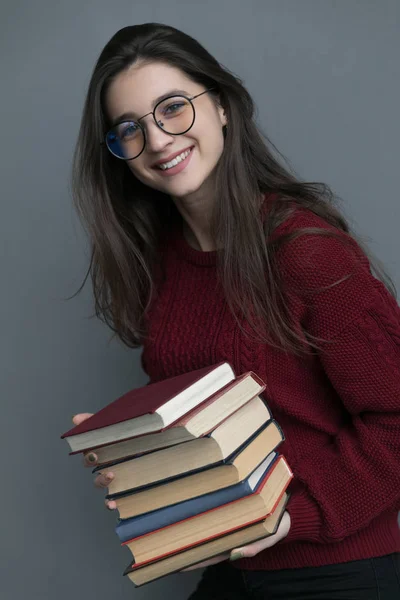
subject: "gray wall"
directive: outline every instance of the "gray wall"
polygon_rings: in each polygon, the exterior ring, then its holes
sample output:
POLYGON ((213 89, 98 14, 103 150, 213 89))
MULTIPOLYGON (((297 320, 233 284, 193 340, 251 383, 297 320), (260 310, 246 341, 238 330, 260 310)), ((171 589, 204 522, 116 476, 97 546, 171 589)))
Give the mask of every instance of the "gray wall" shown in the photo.
POLYGON ((109 331, 99 322, 88 318, 92 309, 90 290, 67 302, 84 276, 88 258, 86 241, 72 211, 68 182, 70 162, 89 73, 102 46, 116 30, 125 25, 154 20, 178 26, 201 40, 220 61, 243 77, 259 106, 259 121, 302 178, 327 181, 344 200, 344 208, 361 233, 372 238, 372 248, 386 264, 398 285, 400 281, 398 176, 399 156, 399 1, 382 0, 272 0, 233 0, 192 3, 182 0, 136 2, 119 0, 19 1, 3 0, 0 11, 1 111, 1 207, 0 230, 1 279, 0 311, 1 321, 0 374, 2 413, 0 423, 2 485, 0 591, 1 600, 92 598, 98 600, 130 598, 186 598, 199 574, 178 575, 138 590, 121 574, 131 554, 118 544, 113 529, 116 516, 104 510, 102 493, 92 487, 90 472, 82 468, 80 458, 71 458, 59 435, 71 425, 71 415, 83 411, 95 411, 130 388, 145 381, 139 366, 139 354, 109 340, 109 331))

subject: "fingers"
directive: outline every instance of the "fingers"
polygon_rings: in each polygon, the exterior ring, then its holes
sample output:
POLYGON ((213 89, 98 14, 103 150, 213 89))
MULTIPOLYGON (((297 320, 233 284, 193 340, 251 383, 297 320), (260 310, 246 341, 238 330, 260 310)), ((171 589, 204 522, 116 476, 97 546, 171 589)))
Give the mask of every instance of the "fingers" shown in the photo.
POLYGON ((106 474, 99 474, 96 478, 94 482, 94 485, 99 488, 103 489, 108 487, 110 483, 114 478, 114 473, 110 472, 106 474))
POLYGON ((81 413, 74 415, 72 418, 74 425, 78 425, 92 416, 93 416, 93 413, 81 413))
POLYGON ((242 558, 247 558, 252 557, 264 550, 273 546, 286 537, 290 529, 291 522, 289 513, 286 511, 282 518, 279 526, 277 532, 249 545, 240 548, 232 549, 230 556, 230 560, 233 561, 242 558))
MULTIPOLYGON (((106 474, 99 474, 96 478, 94 482, 95 486, 101 489, 108 488, 109 484, 114 478, 114 474, 110 472, 106 474)), ((83 462, 86 467, 94 467, 97 465, 98 459, 97 455, 94 452, 90 451, 83 455, 83 462)), ((93 413, 80 413, 73 416, 72 419, 74 425, 78 425, 86 420, 92 416, 93 416, 93 413)), ((110 510, 114 510, 118 507, 115 501, 105 499, 105 503, 106 507, 110 510)))
POLYGON ((89 453, 83 455, 84 466, 89 467, 95 467, 97 464, 98 459, 97 455, 93 452, 89 452, 89 453))
POLYGON ((270 538, 274 538, 274 536, 270 536, 254 543, 241 548, 238 548, 231 551, 230 558, 231 561, 237 560, 241 558, 248 558, 252 557, 256 555, 263 550, 272 546, 277 542, 270 538))
MULTIPOLYGON (((85 467, 92 467, 96 466, 98 459, 97 455, 93 452, 86 452, 83 457, 85 467)), ((80 413, 73 416, 72 419, 74 425, 78 425, 86 420, 92 416, 93 416, 93 413, 80 413)))
POLYGON ((115 501, 105 499, 105 504, 107 509, 110 510, 114 510, 118 507, 117 506, 115 501))
MULTIPOLYGON (((106 489, 115 476, 113 472, 107 472, 109 473, 99 474, 94 481, 95 487, 102 489, 106 489)), ((116 502, 112 500, 108 500, 106 497, 105 501, 105 505, 108 510, 116 510, 117 506, 116 502)))
MULTIPOLYGON (((114 475, 112 472, 102 475, 102 474, 97 477, 95 481, 95 486, 101 488, 108 487, 109 483, 114 479, 114 475)), ((117 507, 116 501, 105 499, 105 504, 107 509, 110 510, 115 510, 117 507)))

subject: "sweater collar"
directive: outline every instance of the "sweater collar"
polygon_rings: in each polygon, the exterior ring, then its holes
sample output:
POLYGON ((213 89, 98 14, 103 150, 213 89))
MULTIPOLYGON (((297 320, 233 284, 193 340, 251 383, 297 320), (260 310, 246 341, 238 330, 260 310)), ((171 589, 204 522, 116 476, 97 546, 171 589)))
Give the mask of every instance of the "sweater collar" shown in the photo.
POLYGON ((198 266, 211 267, 216 265, 217 255, 217 251, 204 251, 193 248, 186 240, 183 233, 182 229, 179 225, 173 233, 171 242, 173 247, 180 259, 198 266))
MULTIPOLYGON (((204 251, 193 248, 185 239, 181 225, 179 223, 172 234, 171 239, 172 245, 181 260, 191 263, 198 266, 207 267, 215 266, 217 261, 217 251, 204 251)), ((270 203, 276 198, 276 194, 272 193, 264 195, 264 200, 261 206, 260 211, 262 219, 265 219, 270 203)))

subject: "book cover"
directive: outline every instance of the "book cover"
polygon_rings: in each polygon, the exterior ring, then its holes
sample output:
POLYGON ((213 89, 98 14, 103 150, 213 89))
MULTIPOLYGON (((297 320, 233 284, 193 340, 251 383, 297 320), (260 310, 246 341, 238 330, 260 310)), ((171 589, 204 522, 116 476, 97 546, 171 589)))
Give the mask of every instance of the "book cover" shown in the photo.
POLYGON ((85 433, 146 415, 155 413, 162 406, 182 392, 186 390, 212 372, 225 365, 229 367, 228 363, 222 363, 187 373, 145 386, 134 389, 125 394, 93 415, 93 416, 61 435, 61 439, 85 433))
MULTIPOLYGON (((250 377, 256 381, 261 388, 245 401, 250 402, 256 395, 260 395, 265 389, 265 384, 254 372, 247 372, 229 383, 192 409, 182 417, 175 421, 163 427, 156 430, 138 435, 134 435, 124 438, 123 443, 129 442, 130 439, 144 440, 151 438, 167 430, 179 427, 185 427, 193 418, 213 404, 220 398, 232 390, 248 377, 250 377)), ((218 423, 214 423, 213 426, 204 431, 203 436, 209 435, 215 427, 221 424, 235 412, 241 408, 239 405, 233 412, 227 411, 227 413, 218 423)), ((122 442, 118 439, 103 444, 99 444, 90 448, 90 450, 96 451, 96 449, 106 446, 114 446, 122 442)), ((89 450, 86 448, 69 452, 70 456, 89 450)))

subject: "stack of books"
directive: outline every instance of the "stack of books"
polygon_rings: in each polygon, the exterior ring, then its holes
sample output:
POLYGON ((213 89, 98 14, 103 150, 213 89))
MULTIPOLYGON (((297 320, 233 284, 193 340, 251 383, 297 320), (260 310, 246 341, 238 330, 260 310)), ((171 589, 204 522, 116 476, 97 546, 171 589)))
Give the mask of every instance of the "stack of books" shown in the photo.
POLYGON ((237 377, 229 364, 225 362, 132 390, 61 436, 68 442, 72 454, 93 451, 99 457, 94 473, 114 472, 115 477, 109 485, 107 498, 115 501, 119 515, 116 531, 121 543, 131 551, 133 558, 124 573, 138 586, 270 535, 277 530, 288 499, 287 488, 293 475, 284 457, 277 450, 285 436, 260 394, 265 390, 265 383, 252 371, 237 377))

